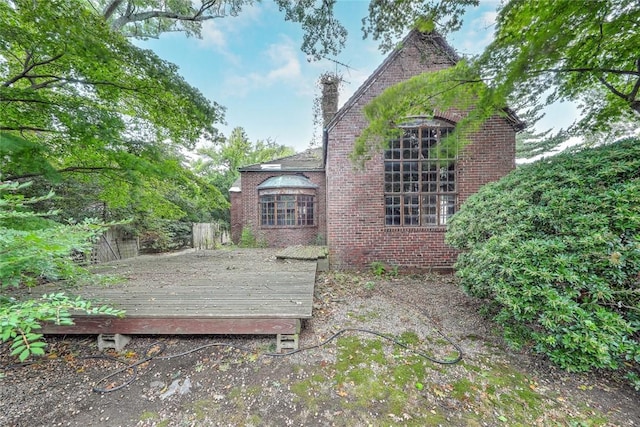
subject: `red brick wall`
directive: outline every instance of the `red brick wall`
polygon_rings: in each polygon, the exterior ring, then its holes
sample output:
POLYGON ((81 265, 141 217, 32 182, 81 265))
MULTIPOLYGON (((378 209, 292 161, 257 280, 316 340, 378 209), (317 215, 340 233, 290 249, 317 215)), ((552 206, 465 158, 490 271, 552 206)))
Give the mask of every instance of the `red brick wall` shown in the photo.
POLYGON ((243 225, 243 219, 242 212, 243 214, 242 201, 242 193, 235 191, 230 193, 230 202, 231 206, 230 211, 231 233, 231 238, 234 243, 239 244, 243 225))
MULTIPOLYGON (((341 269, 364 269, 374 260, 400 266, 401 270, 450 268, 458 253, 444 243, 444 229, 437 227, 386 227, 384 221, 384 174, 382 154, 378 153, 364 165, 363 170, 356 170, 349 159, 356 138, 367 123, 362 113, 363 106, 389 86, 425 71, 441 69, 451 65, 451 61, 434 46, 416 46, 410 40, 404 44, 403 51, 386 66, 363 94, 354 104, 329 130, 326 173, 327 177, 326 195, 327 199, 327 235, 331 268, 341 269)), ((472 138, 474 142, 463 150, 459 164, 458 187, 460 204, 485 183, 498 179, 515 167, 515 131, 504 119, 496 117, 490 120, 479 133, 472 138)))
MULTIPOLYGON (((270 177, 288 174, 295 174, 294 172, 276 171, 259 172, 255 171, 244 171, 241 177, 242 193, 240 206, 242 210, 242 222, 245 227, 249 227, 259 243, 265 243, 270 247, 283 247, 302 244, 306 245, 326 242, 326 203, 325 188, 326 182, 324 172, 307 172, 301 173, 313 183, 317 185, 314 210, 315 220, 315 226, 295 227, 260 227, 260 212, 257 186, 270 177)), ((242 224, 239 229, 240 236, 242 232, 242 224)), ((232 209, 232 224, 233 222, 233 207, 232 209)))

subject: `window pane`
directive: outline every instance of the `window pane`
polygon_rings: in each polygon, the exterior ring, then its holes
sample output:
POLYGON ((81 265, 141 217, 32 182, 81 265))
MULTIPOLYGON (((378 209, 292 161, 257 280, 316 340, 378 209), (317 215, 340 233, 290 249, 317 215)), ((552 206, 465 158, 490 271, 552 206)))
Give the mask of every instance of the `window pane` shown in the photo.
POLYGON ((295 225, 296 218, 295 215, 295 209, 296 195, 278 195, 276 201, 276 224, 280 226, 295 225))
POLYGON ((442 195, 440 199, 440 224, 443 225, 447 224, 448 218, 452 216, 455 212, 455 203, 456 199, 455 195, 442 195))
POLYGON ((271 226, 275 225, 275 196, 268 195, 270 196, 260 196, 261 216, 261 225, 266 226, 271 226))
POLYGON ((420 225, 420 215, 419 196, 404 196, 404 226, 413 225, 420 225))
POLYGON ((297 211, 298 217, 297 221, 297 225, 301 226, 314 225, 314 196, 300 195, 302 196, 298 196, 297 211))
POLYGON ((400 140, 392 140, 389 145, 389 149, 385 150, 385 159, 400 159, 400 152, 401 154, 400 145, 400 140))
POLYGON ((422 192, 432 192, 437 191, 437 162, 422 162, 422 192))
POLYGON ((419 152, 419 148, 418 129, 412 129, 406 131, 402 141, 402 151, 403 159, 418 159, 419 152))
POLYGON ((432 146, 436 145, 437 141, 437 130, 429 128, 430 129, 422 129, 421 146, 421 150, 422 158, 426 159, 430 159, 429 151, 432 146))
POLYGON ((385 193, 394 192, 400 192, 401 186, 401 171, 400 173, 401 166, 401 162, 385 162, 385 193))
POLYGON ((403 181, 402 192, 419 192, 419 162, 403 162, 403 172, 402 177, 403 181))
POLYGON ((422 207, 423 211, 422 220, 423 225, 437 225, 437 195, 428 195, 422 197, 422 207))
POLYGON ((385 199, 385 225, 401 225, 400 218, 401 218, 400 211, 400 196, 386 196, 385 199))

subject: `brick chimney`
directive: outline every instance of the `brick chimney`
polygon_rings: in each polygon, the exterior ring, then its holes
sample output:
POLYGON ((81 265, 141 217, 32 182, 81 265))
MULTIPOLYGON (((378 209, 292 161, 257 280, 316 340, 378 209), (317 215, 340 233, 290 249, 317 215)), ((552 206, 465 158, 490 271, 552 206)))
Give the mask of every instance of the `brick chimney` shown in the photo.
POLYGON ((322 118, 322 123, 323 127, 326 127, 336 113, 338 108, 339 86, 341 79, 338 75, 331 73, 326 73, 321 76, 320 81, 322 88, 321 108, 322 118))

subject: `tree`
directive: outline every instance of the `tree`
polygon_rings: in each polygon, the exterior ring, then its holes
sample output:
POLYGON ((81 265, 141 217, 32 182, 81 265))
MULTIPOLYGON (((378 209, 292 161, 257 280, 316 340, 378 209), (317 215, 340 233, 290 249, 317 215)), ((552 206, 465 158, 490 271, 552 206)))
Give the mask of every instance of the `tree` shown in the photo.
MULTIPOLYGON (((188 0, 176 0, 169 2, 158 0, 91 0, 98 8, 102 8, 102 14, 113 28, 131 37, 142 38, 158 37, 162 33, 170 31, 182 31, 189 35, 199 37, 202 23, 208 20, 238 15, 246 7, 250 7, 261 0, 206 0, 199 2, 188 0)), ((333 16, 333 10, 336 0, 325 0, 320 2, 313 0, 275 0, 276 5, 285 15, 285 20, 301 23, 304 32, 302 46, 303 51, 317 59, 327 55, 336 55, 344 46, 347 34, 345 27, 333 16)))
POLYGON ((429 32, 436 30, 443 35, 460 29, 463 23, 462 17, 468 8, 480 5, 478 0, 456 0, 422 1, 384 0, 371 0, 369 4, 369 15, 362 19, 364 37, 370 36, 375 40, 380 40, 380 48, 385 52, 395 48, 399 40, 406 35, 407 31, 417 27, 420 31, 429 32))
MULTIPOLYGON (((218 190, 210 186, 198 190, 198 179, 184 167, 183 151, 194 147, 201 138, 210 139, 216 134, 214 123, 222 119, 222 108, 206 99, 180 77, 175 66, 162 60, 150 51, 137 48, 122 35, 112 30, 85 1, 66 1, 36 2, 26 1, 0 2, 0 109, 0 161, 1 179, 9 181, 38 180, 49 185, 84 183, 92 189, 84 194, 115 209, 132 203, 144 211, 152 210, 161 215, 182 215, 179 207, 167 200, 166 194, 206 193, 210 203, 224 203, 218 190)), ((74 196, 82 198, 82 192, 74 196)))
MULTIPOLYGON (((202 23, 209 20, 239 15, 244 8, 253 6, 261 0, 205 0, 198 2, 187 0, 174 0, 170 2, 158 0, 90 0, 113 28, 129 36, 139 38, 152 38, 169 31, 181 31, 189 35, 199 37, 202 23)), ((416 1, 394 0, 372 0, 369 5, 369 14, 361 20, 364 37, 370 36, 375 40, 380 40, 382 49, 390 50, 417 20, 425 28, 432 29, 437 28, 442 32, 454 31, 460 28, 465 8, 479 5, 479 0, 442 0, 416 1)), ((315 59, 338 54, 345 44, 347 37, 347 30, 342 23, 335 18, 333 9, 338 0, 273 0, 283 14, 285 20, 300 23, 304 33, 301 50, 315 59)))
POLYGON ((500 7, 496 23, 494 41, 478 57, 460 60, 454 68, 415 77, 390 89, 365 109, 370 125, 361 138, 358 155, 365 154, 367 141, 377 138, 385 140, 393 124, 412 114, 423 114, 436 104, 441 111, 450 108, 471 109, 468 116, 457 127, 459 137, 474 131, 491 115, 504 113, 504 107, 508 105, 520 112, 535 111, 541 106, 558 101, 577 102, 583 116, 576 126, 575 131, 582 134, 599 131, 608 131, 620 122, 637 123, 640 117, 640 57, 637 51, 639 39, 635 26, 640 20, 640 8, 636 3, 623 0, 597 0, 586 2, 576 2, 571 0, 541 1, 513 0, 500 7))
MULTIPOLYGON (((192 168, 199 177, 214 186, 222 190, 228 199, 228 190, 231 186, 240 176, 238 169, 243 166, 259 163, 295 154, 292 148, 278 144, 271 140, 263 141, 258 139, 254 144, 250 141, 243 128, 237 127, 232 130, 231 135, 227 138, 222 137, 217 141, 198 150, 199 158, 192 162, 192 168)), ((223 212, 218 212, 218 219, 228 222, 228 210, 223 212)))
MULTIPOLYGON (((136 48, 121 35, 113 31, 81 1, 25 2, 0 3, 0 57, 4 58, 0 72, 0 100, 3 112, 0 131, 22 134, 31 144, 30 151, 41 160, 66 159, 83 160, 85 164, 62 163, 55 169, 61 172, 88 171, 103 163, 102 170, 108 170, 138 158, 158 156, 164 146, 192 148, 196 141, 215 132, 212 124, 221 119, 222 110, 218 105, 212 104, 180 77, 175 66, 160 59, 150 51, 136 48)), ((21 165, 3 164, 4 179, 17 179, 43 172, 39 170, 24 170, 21 165)))

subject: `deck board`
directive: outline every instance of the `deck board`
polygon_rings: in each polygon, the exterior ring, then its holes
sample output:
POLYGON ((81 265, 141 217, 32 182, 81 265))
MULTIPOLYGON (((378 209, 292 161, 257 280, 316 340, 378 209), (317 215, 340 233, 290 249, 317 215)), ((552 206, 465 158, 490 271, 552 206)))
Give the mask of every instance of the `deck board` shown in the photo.
MULTIPOLYGON (((45 325, 43 331, 48 334, 92 334, 96 333, 161 334, 258 334, 298 333, 302 319, 311 318, 316 269, 315 261, 280 261, 267 250, 245 249, 190 252, 169 257, 151 256, 108 263, 96 268, 96 273, 126 277, 121 283, 106 286, 102 285, 85 286, 71 292, 96 302, 126 310, 125 318, 80 315, 74 316, 75 326, 45 325)), ((45 292, 58 290, 51 288, 45 292)))

